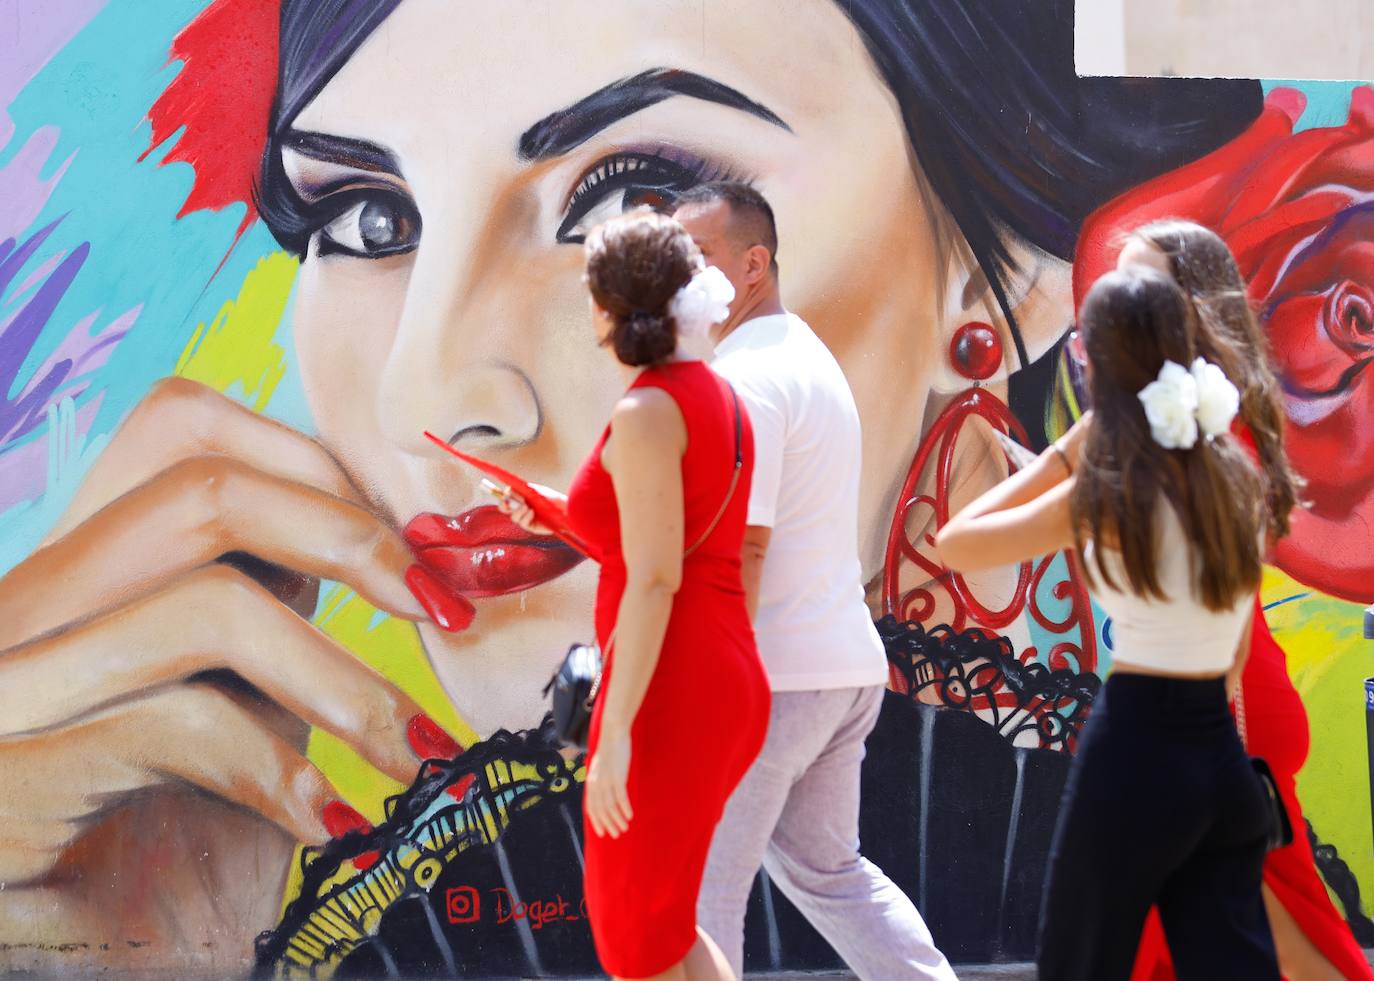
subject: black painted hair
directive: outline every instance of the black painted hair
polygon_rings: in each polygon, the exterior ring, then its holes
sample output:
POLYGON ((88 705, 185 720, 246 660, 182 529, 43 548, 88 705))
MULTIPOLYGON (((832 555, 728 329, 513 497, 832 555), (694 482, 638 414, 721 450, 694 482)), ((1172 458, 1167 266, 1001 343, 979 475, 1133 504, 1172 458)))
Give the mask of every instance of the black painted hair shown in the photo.
MULTIPOLYGON (((1208 153, 1241 133, 1263 109, 1260 85, 1254 80, 1079 78, 1074 61, 1074 0, 836 0, 857 28, 897 100, 919 168, 969 245, 1007 318, 1014 325, 1007 289, 1012 270, 1008 232, 1060 258, 1071 259, 1081 224, 1091 212, 1130 188, 1208 153)), ((1028 358, 1018 333, 1013 330, 1023 368, 1028 358)))
MULTIPOLYGON (((942 205, 957 225, 1008 318, 1023 369, 1029 360, 1012 315, 1007 289, 1014 271, 1009 240, 1017 238, 1069 260, 1081 225, 1088 214, 1125 190, 1210 152, 1242 132, 1262 111, 1262 93, 1256 80, 1078 78, 1074 67, 1073 0, 834 0, 859 33, 898 104, 916 163, 942 205)), ((302 255, 312 233, 310 217, 288 182, 281 161, 281 143, 297 113, 316 95, 401 0, 282 0, 279 80, 262 172, 258 207, 281 245, 302 255)))
POLYGON ((269 119, 269 128, 255 202, 264 221, 281 246, 299 256, 304 255, 317 223, 310 210, 296 193, 285 171, 281 148, 298 114, 311 102, 399 4, 402 0, 281 0, 277 87, 269 119))

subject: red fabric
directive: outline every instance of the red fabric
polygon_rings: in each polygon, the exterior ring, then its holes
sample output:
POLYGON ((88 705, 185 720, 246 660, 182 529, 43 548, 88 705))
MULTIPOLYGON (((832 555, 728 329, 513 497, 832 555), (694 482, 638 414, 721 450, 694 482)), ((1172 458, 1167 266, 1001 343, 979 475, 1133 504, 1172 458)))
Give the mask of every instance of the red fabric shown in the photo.
MULTIPOLYGON (((632 757, 627 789, 634 814, 627 833, 616 839, 598 837, 588 828, 585 847, 585 886, 592 932, 603 968, 612 975, 634 979, 660 973, 684 958, 696 938, 696 903, 711 837, 727 799, 763 745, 770 699, 766 674, 756 646, 745 603, 740 566, 753 461, 753 434, 744 416, 744 469, 727 509, 708 539, 685 562, 658 662, 631 731, 632 757)), ((631 388, 663 388, 677 401, 687 425, 688 445, 682 461, 685 548, 697 542, 719 510, 727 492, 735 458, 734 410, 727 385, 702 362, 682 362, 646 369, 631 388)), ((605 651, 624 591, 626 575, 614 487, 600 460, 607 432, 579 470, 570 488, 569 517, 577 533, 592 546, 602 564, 596 602, 597 635, 605 651)), ((597 754, 603 699, 598 699, 591 722, 590 755, 597 754)), ((616 650, 610 651, 605 686, 613 684, 616 650)))
MULTIPOLYGON (((1292 845, 1267 853, 1263 880, 1303 932, 1330 963, 1347 979, 1374 981, 1374 975, 1343 918, 1334 907, 1315 867, 1296 791, 1295 778, 1309 754, 1309 732, 1305 709, 1288 676, 1284 652, 1271 635, 1257 596, 1251 650, 1241 679, 1249 753, 1265 758, 1272 769, 1296 834, 1292 845)), ((1141 938, 1132 981, 1171 981, 1175 976, 1157 910, 1152 909, 1141 938)))

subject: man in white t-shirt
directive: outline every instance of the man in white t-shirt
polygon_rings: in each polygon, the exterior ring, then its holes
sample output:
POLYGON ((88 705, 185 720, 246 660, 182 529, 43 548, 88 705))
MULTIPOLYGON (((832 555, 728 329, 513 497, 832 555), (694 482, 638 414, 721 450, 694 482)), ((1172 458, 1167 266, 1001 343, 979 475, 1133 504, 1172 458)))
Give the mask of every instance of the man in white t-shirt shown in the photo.
POLYGON ((955 976, 910 899, 858 851, 860 769, 866 738, 876 723, 888 675, 886 656, 865 602, 858 551, 858 512, 862 433, 852 393, 836 360, 806 323, 782 307, 776 266, 777 236, 771 207, 748 185, 728 182, 701 185, 680 198, 675 215, 701 248, 707 262, 720 268, 737 290, 729 319, 714 330, 715 368, 733 384, 748 409, 755 435, 755 461, 743 558, 744 581, 757 638, 774 693, 766 745, 728 803, 713 841, 698 904, 698 921, 724 951, 738 977, 742 973, 744 920, 749 892, 761 862, 771 878, 860 978, 889 981, 912 978, 951 979, 955 976))

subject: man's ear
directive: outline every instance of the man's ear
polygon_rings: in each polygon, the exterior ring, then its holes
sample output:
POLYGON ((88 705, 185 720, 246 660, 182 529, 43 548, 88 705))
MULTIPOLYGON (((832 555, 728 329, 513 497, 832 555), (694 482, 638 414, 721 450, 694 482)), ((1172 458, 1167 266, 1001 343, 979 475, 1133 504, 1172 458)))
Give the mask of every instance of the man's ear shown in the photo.
POLYGON ((746 255, 746 279, 751 285, 762 281, 771 273, 772 255, 768 248, 762 245, 751 246, 746 255))

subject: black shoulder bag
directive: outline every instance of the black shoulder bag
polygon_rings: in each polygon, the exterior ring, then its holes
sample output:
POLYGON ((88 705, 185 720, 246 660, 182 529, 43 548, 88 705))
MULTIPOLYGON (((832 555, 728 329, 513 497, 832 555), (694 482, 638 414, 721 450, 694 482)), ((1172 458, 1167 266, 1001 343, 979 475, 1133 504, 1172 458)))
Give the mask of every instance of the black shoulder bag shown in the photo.
MULTIPOLYGON (((1291 845, 1294 840, 1294 830, 1273 774, 1267 762, 1261 757, 1251 755, 1250 761, 1264 791, 1269 821, 1267 851, 1291 845)), ((1234 700, 1237 729, 1243 746, 1249 753, 1242 683, 1236 689, 1234 700)))
MULTIPOLYGON (((601 687, 604 667, 604 657, 596 644, 575 643, 569 649, 560 667, 544 688, 544 694, 550 698, 554 733, 563 745, 586 750, 592 710, 601 687)), ((742 417, 738 397, 730 386, 734 412, 735 448, 734 468, 725 498, 715 516, 695 543, 683 553, 684 560, 694 553, 712 534, 732 500, 743 468, 742 417)), ((615 635, 614 629, 607 644, 607 655, 614 648, 615 635)))

